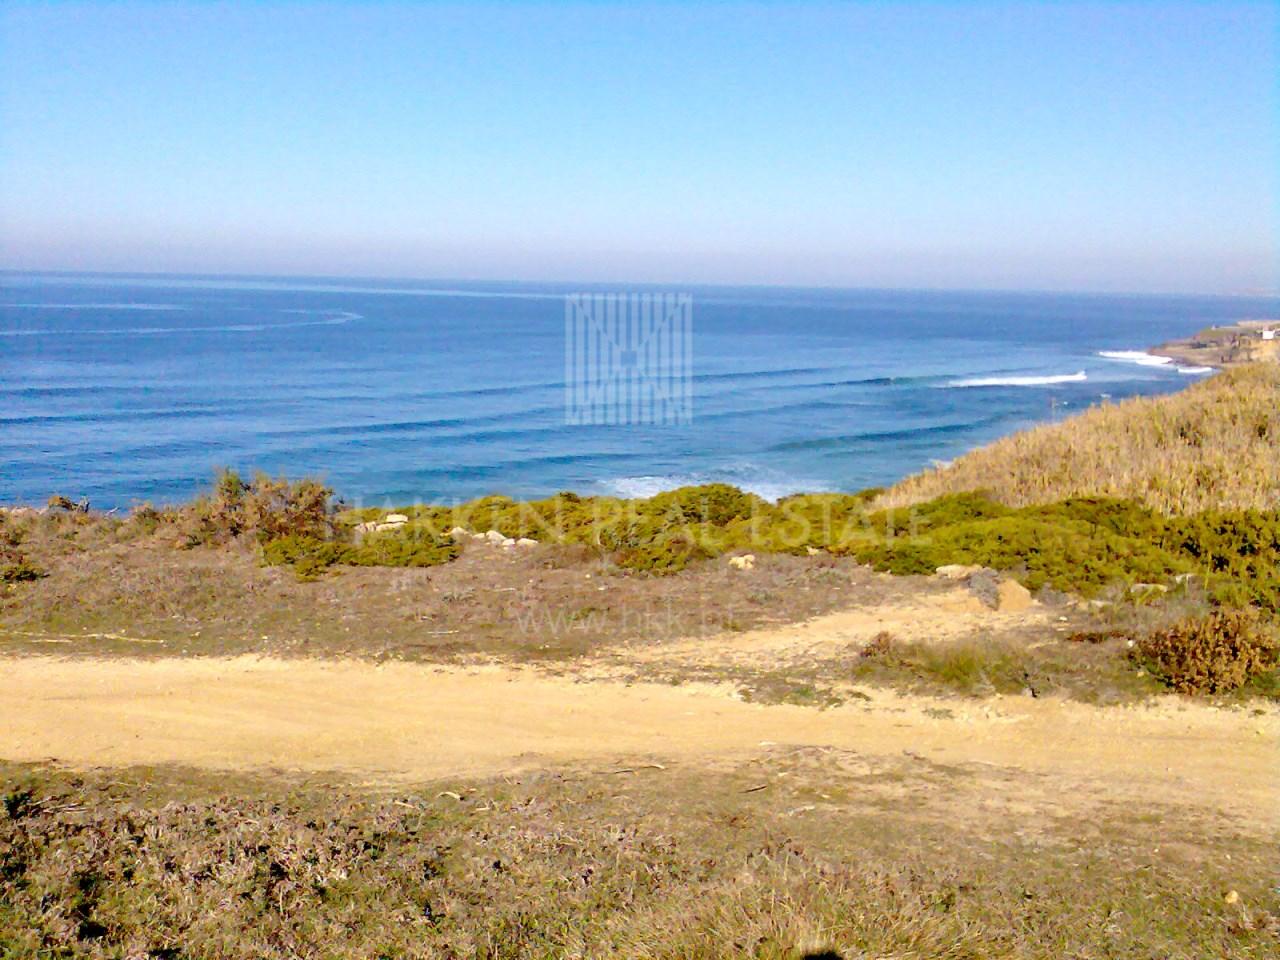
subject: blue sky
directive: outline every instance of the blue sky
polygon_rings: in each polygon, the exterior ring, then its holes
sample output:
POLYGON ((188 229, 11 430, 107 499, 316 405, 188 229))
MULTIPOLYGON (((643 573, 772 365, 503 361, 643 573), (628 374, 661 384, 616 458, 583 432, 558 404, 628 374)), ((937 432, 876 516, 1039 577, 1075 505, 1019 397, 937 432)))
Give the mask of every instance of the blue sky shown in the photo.
POLYGON ((411 5, 377 4, 7 4, 0 8, 0 268, 472 278, 1254 293, 1278 288, 1277 5, 1269 4, 605 4, 411 5))

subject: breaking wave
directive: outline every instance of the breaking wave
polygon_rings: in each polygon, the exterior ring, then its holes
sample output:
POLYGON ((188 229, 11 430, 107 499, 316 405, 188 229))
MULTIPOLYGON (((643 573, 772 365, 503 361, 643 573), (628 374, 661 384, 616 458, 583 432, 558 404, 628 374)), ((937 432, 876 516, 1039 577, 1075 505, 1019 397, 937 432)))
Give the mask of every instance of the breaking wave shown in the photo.
POLYGON ((949 381, 945 386, 955 388, 996 387, 1007 386, 1030 387, 1073 382, 1082 382, 1087 380, 1087 374, 1082 370, 1072 374, 1067 374, 1032 376, 1003 376, 972 378, 949 381))
POLYGON ((1133 363, 1145 366, 1164 366, 1172 363, 1172 358, 1151 354, 1145 351, 1135 350, 1105 350, 1098 352, 1098 356, 1110 360, 1133 363))

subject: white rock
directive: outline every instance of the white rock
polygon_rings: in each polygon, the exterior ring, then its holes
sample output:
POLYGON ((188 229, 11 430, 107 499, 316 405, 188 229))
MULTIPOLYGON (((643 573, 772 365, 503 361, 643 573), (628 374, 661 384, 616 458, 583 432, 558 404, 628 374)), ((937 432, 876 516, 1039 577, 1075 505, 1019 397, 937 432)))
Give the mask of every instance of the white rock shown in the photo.
POLYGON ((942 578, 952 580, 962 580, 984 569, 982 566, 976 565, 948 564, 936 568, 935 573, 942 578))
POLYGON ((447 533, 452 539, 459 540, 473 536, 469 531, 464 528, 459 526, 456 526, 447 533))
POLYGON ((398 525, 407 523, 410 518, 406 515, 393 513, 385 516, 382 522, 386 524, 398 525))
POLYGON ((538 541, 527 537, 522 537, 515 541, 516 546, 523 547, 532 547, 538 545, 538 541))
POLYGON ((495 530, 488 530, 483 536, 488 542, 499 545, 505 542, 507 538, 499 532, 495 530))
POLYGON ((379 525, 377 521, 362 522, 354 528, 357 533, 363 533, 375 530, 379 525))
POLYGON ((512 538, 505 538, 502 542, 502 546, 505 548, 510 548, 516 546, 516 540, 512 538))
POLYGON ((729 565, 740 570, 748 570, 753 569, 755 561, 753 553, 729 558, 729 565))
POLYGON ((395 530, 399 530, 404 525, 403 523, 389 522, 382 522, 384 523, 379 523, 374 526, 374 531, 379 532, 395 530))

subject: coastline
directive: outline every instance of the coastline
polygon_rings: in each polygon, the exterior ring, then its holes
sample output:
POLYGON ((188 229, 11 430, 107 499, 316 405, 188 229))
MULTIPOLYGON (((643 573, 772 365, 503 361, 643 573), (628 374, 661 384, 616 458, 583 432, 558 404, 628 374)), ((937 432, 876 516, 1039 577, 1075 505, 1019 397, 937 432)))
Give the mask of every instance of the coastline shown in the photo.
POLYGON ((1167 341, 1148 349, 1147 354, 1194 367, 1202 367, 1220 370, 1257 362, 1280 362, 1280 320, 1249 319, 1228 325, 1207 327, 1190 336, 1167 341))

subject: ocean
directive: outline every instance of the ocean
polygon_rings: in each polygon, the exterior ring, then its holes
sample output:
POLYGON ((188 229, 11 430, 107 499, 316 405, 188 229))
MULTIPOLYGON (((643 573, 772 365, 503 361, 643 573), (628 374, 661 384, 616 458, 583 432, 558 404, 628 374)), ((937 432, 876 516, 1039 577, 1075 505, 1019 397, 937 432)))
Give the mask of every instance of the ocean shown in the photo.
POLYGON ((294 278, 141 277, 0 273, 0 503, 40 503, 56 492, 106 508, 179 501, 208 486, 217 466, 324 477, 348 503, 372 505, 448 502, 494 493, 535 498, 558 490, 640 496, 684 484, 725 481, 773 498, 796 491, 852 491, 888 483, 1031 424, 1062 418, 1103 400, 1176 391, 1205 372, 1151 361, 1144 348, 1213 323, 1280 314, 1277 298, 1246 298, 756 288, 680 287, 692 302, 691 418, 674 424, 571 424, 566 421, 566 293, 656 290, 652 287, 294 278))

